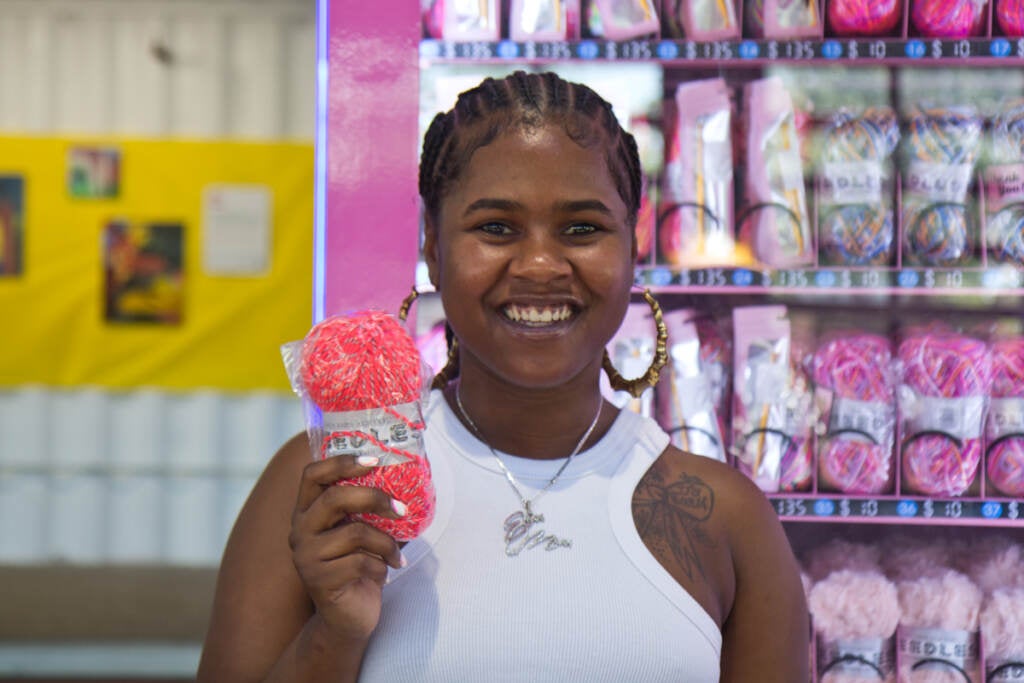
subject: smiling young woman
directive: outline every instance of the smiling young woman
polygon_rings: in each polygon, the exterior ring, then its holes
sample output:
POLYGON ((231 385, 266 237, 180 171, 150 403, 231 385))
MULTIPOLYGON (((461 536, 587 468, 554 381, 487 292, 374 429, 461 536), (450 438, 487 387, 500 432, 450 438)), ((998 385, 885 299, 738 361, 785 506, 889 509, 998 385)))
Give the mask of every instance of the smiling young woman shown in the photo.
POLYGON ((604 351, 628 308, 636 250, 634 231, 640 199, 640 171, 635 142, 618 124, 608 104, 588 88, 549 74, 519 73, 463 93, 452 111, 437 116, 425 138, 419 179, 425 214, 425 257, 458 350, 426 410, 425 446, 437 490, 438 514, 426 533, 402 547, 387 535, 348 517, 358 511, 397 516, 396 507, 380 490, 331 484, 367 471, 344 455, 311 464, 304 436, 291 440, 272 460, 239 517, 226 550, 199 681, 309 680, 522 681, 705 681, 798 683, 807 679, 808 618, 797 566, 773 509, 750 480, 721 463, 678 451, 654 422, 604 402, 599 386, 604 351))

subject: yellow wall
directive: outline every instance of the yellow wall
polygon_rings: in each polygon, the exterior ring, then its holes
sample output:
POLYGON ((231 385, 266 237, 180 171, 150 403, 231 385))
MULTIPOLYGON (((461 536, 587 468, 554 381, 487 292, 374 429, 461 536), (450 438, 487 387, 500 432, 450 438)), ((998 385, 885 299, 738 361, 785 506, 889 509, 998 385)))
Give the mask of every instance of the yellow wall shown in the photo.
POLYGON ((313 216, 313 149, 311 144, 6 138, 0 137, 0 175, 23 174, 25 185, 23 273, 16 277, 0 277, 0 386, 32 384, 118 388, 149 386, 170 389, 216 388, 224 390, 289 389, 278 348, 281 343, 302 337, 311 325, 313 216), (108 220, 121 217, 131 220, 181 222, 184 226, 184 313, 180 325, 108 323, 104 320, 102 234, 108 220), (202 272, 201 201, 203 187, 213 183, 263 184, 272 191, 272 244, 269 273, 259 277, 215 277, 202 272), (115 146, 121 150, 121 195, 114 199, 70 198, 66 178, 68 149, 85 145, 115 146))

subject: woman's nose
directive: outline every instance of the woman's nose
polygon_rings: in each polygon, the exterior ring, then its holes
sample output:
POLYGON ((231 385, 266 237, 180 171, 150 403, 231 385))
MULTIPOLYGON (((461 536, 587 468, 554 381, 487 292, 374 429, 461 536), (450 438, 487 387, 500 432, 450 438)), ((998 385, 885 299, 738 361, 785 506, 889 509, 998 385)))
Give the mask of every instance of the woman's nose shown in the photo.
POLYGON ((517 245, 517 250, 510 265, 510 272, 513 276, 538 281, 549 281, 571 275, 572 268, 565 251, 565 247, 555 236, 537 231, 528 233, 517 245))

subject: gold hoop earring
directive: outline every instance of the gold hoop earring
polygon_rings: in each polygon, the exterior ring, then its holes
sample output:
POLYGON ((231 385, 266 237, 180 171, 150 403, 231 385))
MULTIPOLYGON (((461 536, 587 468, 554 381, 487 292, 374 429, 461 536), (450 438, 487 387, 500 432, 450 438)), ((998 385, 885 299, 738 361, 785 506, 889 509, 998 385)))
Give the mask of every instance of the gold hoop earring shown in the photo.
POLYGON ((657 332, 654 356, 650 365, 642 376, 634 379, 627 380, 616 370, 606 348, 602 362, 602 366, 606 373, 613 391, 626 391, 634 398, 638 398, 649 388, 653 388, 658 382, 662 368, 666 365, 668 360, 667 347, 668 335, 661 308, 647 287, 643 291, 643 298, 651 309, 657 332))
POLYGON ((406 322, 409 311, 412 305, 416 300, 420 294, 413 284, 410 294, 403 299, 398 311, 398 319, 403 322, 406 322))

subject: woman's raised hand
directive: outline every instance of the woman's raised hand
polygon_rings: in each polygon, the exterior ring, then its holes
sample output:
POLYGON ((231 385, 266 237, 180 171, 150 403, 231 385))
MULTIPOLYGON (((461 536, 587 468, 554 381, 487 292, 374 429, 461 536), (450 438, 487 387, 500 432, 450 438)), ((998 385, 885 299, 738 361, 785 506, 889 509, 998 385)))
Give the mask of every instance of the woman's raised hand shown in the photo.
POLYGON ((377 489, 351 485, 336 485, 339 480, 357 477, 369 472, 373 463, 364 457, 358 461, 353 456, 339 455, 311 463, 304 468, 296 504, 292 518, 289 540, 294 564, 321 618, 333 635, 344 641, 367 640, 376 627, 380 616, 382 587, 386 581, 388 566, 399 568, 404 562, 398 542, 381 531, 350 516, 357 513, 373 513, 384 517, 399 518, 405 513, 404 505, 377 489))

